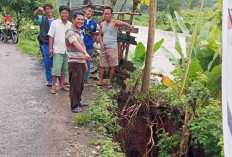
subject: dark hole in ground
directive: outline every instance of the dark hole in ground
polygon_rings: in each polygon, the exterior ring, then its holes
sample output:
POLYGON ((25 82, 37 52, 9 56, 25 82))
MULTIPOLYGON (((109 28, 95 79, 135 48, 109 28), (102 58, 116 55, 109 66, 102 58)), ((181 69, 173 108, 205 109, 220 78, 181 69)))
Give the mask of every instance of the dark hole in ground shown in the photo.
MULTIPOLYGON (((126 157, 143 157, 146 153, 151 147, 151 144, 148 144, 151 136, 151 131, 149 127, 149 123, 152 120, 155 124, 152 128, 154 143, 156 145, 161 138, 157 136, 163 131, 159 130, 161 128, 165 129, 165 132, 168 132, 170 137, 176 133, 181 130, 183 123, 184 118, 184 114, 180 113, 179 107, 163 106, 146 108, 148 107, 144 103, 140 108, 137 114, 133 119, 132 124, 128 123, 128 118, 126 118, 120 113, 118 114, 119 118, 117 124, 121 126, 122 130, 114 134, 114 140, 120 143, 123 151, 126 157), (172 118, 168 118, 167 113, 173 113, 172 118), (148 123, 148 116, 150 118, 148 123)), ((126 101, 130 94, 122 91, 118 96, 119 112, 124 110, 124 116, 128 111, 126 110, 137 102, 135 99, 130 101, 125 110, 125 105, 126 101)), ((201 145, 196 148, 190 147, 188 157, 212 157, 212 155, 205 153, 201 145)), ((159 157, 159 146, 153 146, 151 150, 147 155, 147 157, 159 157)), ((173 156, 177 156, 177 153, 179 149, 179 144, 177 147, 172 149, 172 152, 167 152, 173 156)), ((152 102, 145 101, 147 104, 152 102)), ((149 106, 153 106, 150 103, 149 106)), ((157 100, 153 100, 153 102, 157 100)))

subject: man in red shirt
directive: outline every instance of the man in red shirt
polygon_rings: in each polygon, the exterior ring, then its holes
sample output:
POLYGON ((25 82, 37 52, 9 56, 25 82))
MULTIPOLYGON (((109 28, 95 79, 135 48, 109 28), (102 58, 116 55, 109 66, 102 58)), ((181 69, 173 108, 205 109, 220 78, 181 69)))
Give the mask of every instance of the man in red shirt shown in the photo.
POLYGON ((12 22, 12 17, 11 19, 10 14, 8 11, 6 14, 6 17, 3 18, 4 23, 6 28, 5 33, 5 39, 6 37, 7 39, 8 31, 10 28, 10 22, 12 22))

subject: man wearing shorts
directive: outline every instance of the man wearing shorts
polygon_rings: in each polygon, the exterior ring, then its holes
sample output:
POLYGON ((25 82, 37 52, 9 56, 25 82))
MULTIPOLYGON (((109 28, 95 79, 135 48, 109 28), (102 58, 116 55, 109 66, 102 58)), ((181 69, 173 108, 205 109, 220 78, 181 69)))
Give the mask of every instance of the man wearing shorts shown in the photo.
POLYGON ((105 21, 100 24, 100 29, 99 36, 100 44, 102 52, 100 55, 100 77, 98 83, 97 82, 96 86, 102 86, 103 84, 103 77, 105 70, 106 66, 110 68, 110 77, 108 83, 108 88, 112 88, 112 80, 115 72, 115 68, 118 64, 118 55, 117 36, 117 28, 120 26, 124 26, 129 28, 133 31, 134 30, 134 26, 130 25, 129 24, 118 20, 114 20, 112 19, 113 15, 113 11, 111 7, 105 7, 103 11, 103 14, 105 21))
POLYGON ((86 60, 91 60, 91 58, 87 52, 84 43, 83 36, 82 32, 80 28, 83 26, 84 22, 84 13, 80 12, 75 12, 72 19, 73 23, 68 29, 65 34, 65 41, 67 49, 67 52, 69 59, 68 61, 69 65, 68 69, 69 73, 70 83, 70 95, 71 107, 71 111, 75 113, 78 113, 82 111, 81 107, 86 105, 82 104, 81 103, 81 97, 84 85, 84 74, 88 69, 88 67, 86 63, 86 60))
POLYGON ((51 24, 48 34, 50 36, 49 39, 49 53, 51 57, 53 55, 52 77, 52 88, 50 92, 53 94, 57 93, 56 92, 56 81, 58 76, 61 76, 60 83, 60 89, 63 90, 68 90, 68 88, 64 87, 64 82, 66 74, 68 74, 68 59, 66 46, 65 41, 65 31, 71 26, 71 22, 68 21, 68 18, 70 10, 67 6, 63 6, 63 5, 59 7, 60 19, 56 20, 51 24))

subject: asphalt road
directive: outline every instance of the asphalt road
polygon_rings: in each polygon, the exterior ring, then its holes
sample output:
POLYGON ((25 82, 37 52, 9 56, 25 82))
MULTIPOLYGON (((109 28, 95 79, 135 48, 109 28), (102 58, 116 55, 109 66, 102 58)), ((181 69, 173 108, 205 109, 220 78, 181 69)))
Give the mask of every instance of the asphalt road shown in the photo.
POLYGON ((46 86, 46 83, 44 71, 42 63, 35 57, 23 54, 18 50, 17 46, 11 43, 0 42, 0 156, 3 157, 7 156, 18 157, 31 156, 29 157, 38 156, 44 157, 49 156, 65 156, 67 152, 67 144, 66 139, 71 137, 70 126, 71 118, 68 93, 66 92, 60 91, 55 95, 49 94, 50 88, 46 86))

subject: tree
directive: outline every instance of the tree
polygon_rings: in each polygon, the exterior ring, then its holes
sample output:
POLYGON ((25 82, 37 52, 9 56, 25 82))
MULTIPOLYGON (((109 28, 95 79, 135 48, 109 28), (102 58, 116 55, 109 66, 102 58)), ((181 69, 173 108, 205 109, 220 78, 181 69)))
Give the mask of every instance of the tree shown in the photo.
POLYGON ((150 85, 151 69, 152 65, 152 61, 154 49, 155 32, 156 20, 156 16, 157 4, 157 0, 150 0, 150 15, 154 15, 152 16, 150 16, 149 23, 148 41, 147 48, 146 60, 144 70, 143 82, 142 83, 141 93, 146 94, 148 94, 150 85))
POLYGON ((32 19, 33 17, 33 12, 40 6, 41 6, 46 3, 50 3, 54 6, 54 10, 57 11, 57 1, 55 0, 0 0, 0 4, 9 11, 11 12, 15 12, 16 16, 16 27, 18 31, 22 18, 28 19, 32 19))

